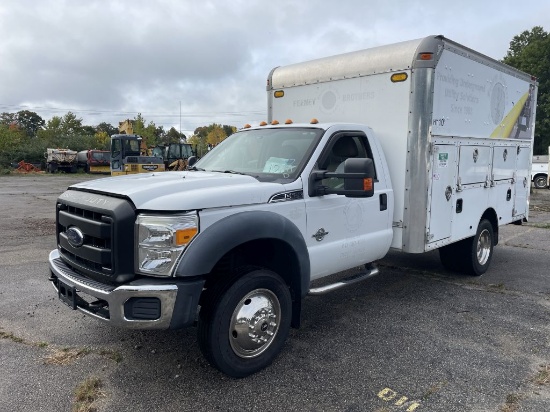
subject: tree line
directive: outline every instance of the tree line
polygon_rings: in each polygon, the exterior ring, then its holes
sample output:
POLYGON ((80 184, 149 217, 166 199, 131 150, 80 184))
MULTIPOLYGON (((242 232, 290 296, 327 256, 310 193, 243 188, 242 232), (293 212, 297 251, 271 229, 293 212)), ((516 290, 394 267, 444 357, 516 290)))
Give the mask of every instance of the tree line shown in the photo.
MULTIPOLYGON (((77 151, 93 149, 102 150, 109 150, 110 142, 110 136, 119 132, 119 128, 104 122, 94 126, 84 125, 82 119, 77 117, 74 113, 69 112, 62 116, 55 116, 46 121, 34 111, 22 110, 14 113, 5 112, 0 114, 0 170, 8 172, 11 167, 22 160, 28 163, 44 165, 44 154, 47 148, 66 148, 77 151)), ((184 134, 179 132, 173 127, 166 132, 162 126, 156 126, 154 122, 148 122, 139 114, 131 121, 133 132, 142 136, 148 147, 175 142, 187 141, 193 145, 196 152, 204 154, 208 150, 236 131, 236 127, 225 125, 213 124, 195 129, 194 134, 188 137, 184 134)))

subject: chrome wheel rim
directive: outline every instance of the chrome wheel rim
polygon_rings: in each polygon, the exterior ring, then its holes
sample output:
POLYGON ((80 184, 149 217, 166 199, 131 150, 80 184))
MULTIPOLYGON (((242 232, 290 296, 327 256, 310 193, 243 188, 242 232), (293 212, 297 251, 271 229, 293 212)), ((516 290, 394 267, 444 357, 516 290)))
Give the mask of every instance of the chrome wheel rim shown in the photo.
POLYGON ((491 251, 491 237, 488 230, 484 229, 480 234, 478 239, 477 246, 477 257, 478 263, 482 266, 486 264, 489 259, 491 251))
POLYGON ((232 314, 229 330, 229 338, 231 347, 236 355, 242 358, 253 358, 258 356, 262 353, 271 345, 275 338, 279 328, 281 313, 281 309, 279 301, 277 297, 272 291, 265 289, 257 289, 250 292, 240 300, 232 314))

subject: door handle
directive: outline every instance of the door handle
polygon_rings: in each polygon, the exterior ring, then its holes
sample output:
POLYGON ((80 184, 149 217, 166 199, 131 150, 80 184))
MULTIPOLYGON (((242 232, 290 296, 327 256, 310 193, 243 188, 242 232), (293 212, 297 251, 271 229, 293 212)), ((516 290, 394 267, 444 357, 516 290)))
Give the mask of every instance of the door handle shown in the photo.
POLYGON ((387 194, 383 193, 384 194, 380 194, 379 198, 380 202, 380 211, 388 210, 387 209, 387 194))

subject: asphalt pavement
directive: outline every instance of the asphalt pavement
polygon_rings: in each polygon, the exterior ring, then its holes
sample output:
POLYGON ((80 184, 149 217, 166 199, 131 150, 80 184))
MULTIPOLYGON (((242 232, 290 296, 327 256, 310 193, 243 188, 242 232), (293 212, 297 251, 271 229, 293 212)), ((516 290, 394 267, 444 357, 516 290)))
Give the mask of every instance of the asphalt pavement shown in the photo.
POLYGON ((530 222, 521 226, 503 226, 489 271, 481 277, 469 277, 444 271, 436 252, 414 255, 392 252, 379 263, 380 276, 322 296, 307 297, 304 303, 302 328, 292 331, 282 353, 270 367, 246 379, 232 380, 209 366, 199 352, 194 328, 178 331, 132 331, 110 327, 69 309, 59 301, 48 279, 47 255, 55 246, 55 199, 71 183, 96 177, 77 175, 0 176, 0 411, 76 411, 75 389, 92 377, 101 384, 97 399, 91 406, 98 411, 369 411, 381 412, 406 411, 526 411, 541 412, 550 410, 550 289, 549 274, 550 230, 550 190, 534 190, 531 196, 530 222))

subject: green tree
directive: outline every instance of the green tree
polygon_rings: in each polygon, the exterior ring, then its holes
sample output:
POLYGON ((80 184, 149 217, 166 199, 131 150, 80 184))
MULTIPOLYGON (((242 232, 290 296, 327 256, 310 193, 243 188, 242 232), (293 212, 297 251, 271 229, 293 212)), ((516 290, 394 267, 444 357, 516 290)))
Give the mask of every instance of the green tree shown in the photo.
POLYGON ((35 137, 38 131, 44 127, 45 123, 41 116, 34 112, 26 110, 17 112, 17 122, 20 128, 24 130, 29 137, 35 137))
POLYGON ((237 129, 235 126, 223 125, 223 129, 227 137, 228 137, 237 131, 237 129))
POLYGON ((179 132, 173 127, 172 126, 166 134, 166 139, 168 143, 178 143, 182 137, 185 141, 186 137, 185 134, 179 132))
POLYGON ((99 150, 109 150, 110 148, 110 136, 106 131, 102 130, 101 131, 97 131, 94 136, 94 144, 93 148, 95 148, 99 150))
POLYGON ((145 124, 145 120, 141 114, 139 113, 134 119, 134 126, 133 128, 134 134, 140 135, 144 140, 148 147, 156 145, 160 143, 158 136, 159 132, 156 126, 152 121, 147 125, 145 124))
POLYGON ((534 154, 547 154, 550 143, 550 34, 544 31, 543 27, 539 26, 535 26, 530 31, 526 30, 512 39, 506 56, 504 57, 503 62, 532 75, 536 77, 539 84, 537 102, 537 107, 534 146, 534 154))
POLYGON ((0 114, 0 124, 3 125, 10 127, 8 126, 16 125, 17 123, 17 114, 15 113, 4 112, 0 114))
POLYGON ((213 123, 211 125, 195 128, 194 135, 187 139, 188 143, 194 145, 199 156, 204 155, 208 149, 208 145, 214 146, 216 145, 232 134, 237 130, 235 126, 224 125, 213 123))
POLYGON ((15 163, 23 159, 19 159, 15 153, 17 148, 21 146, 25 140, 25 136, 23 131, 10 125, 7 125, 2 122, 0 125, 0 169, 7 167, 12 163, 15 163))
POLYGON ((96 133, 99 132, 105 132, 109 137, 113 135, 118 133, 118 128, 117 128, 110 124, 105 122, 101 123, 95 127, 96 133))
POLYGON ((83 134, 83 130, 82 119, 76 117, 76 115, 71 112, 66 113, 61 120, 61 130, 65 136, 72 136, 76 135, 83 134))
POLYGON ((0 124, 7 125, 5 126, 15 127, 25 132, 27 136, 31 137, 35 137, 38 131, 43 127, 45 123, 43 119, 37 114, 33 112, 27 110, 23 110, 16 113, 9 113, 5 112, 0 115, 0 124))
POLYGON ((207 135, 207 143, 211 146, 215 146, 225 139, 227 136, 222 126, 214 124, 213 126, 207 135))

